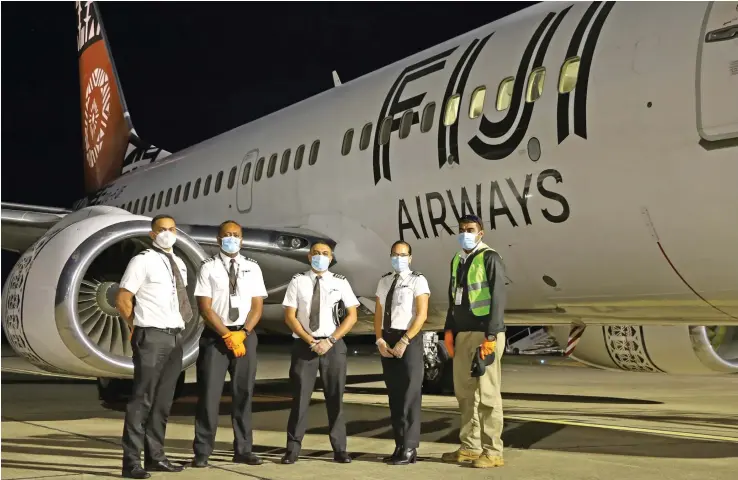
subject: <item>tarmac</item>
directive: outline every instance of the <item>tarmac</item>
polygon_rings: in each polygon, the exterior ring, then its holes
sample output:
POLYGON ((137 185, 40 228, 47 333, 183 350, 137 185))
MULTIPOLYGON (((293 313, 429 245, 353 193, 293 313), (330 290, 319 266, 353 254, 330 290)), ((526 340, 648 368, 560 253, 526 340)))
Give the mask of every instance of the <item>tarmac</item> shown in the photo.
MULTIPOLYGON (((181 473, 152 473, 152 479, 186 480, 199 478, 275 480, 301 478, 383 479, 400 476, 405 480, 460 476, 465 479, 700 479, 736 479, 738 470, 738 375, 705 377, 605 371, 580 366, 562 357, 503 356, 503 383, 505 466, 493 469, 478 469, 440 462, 440 454, 457 449, 459 421, 456 399, 451 395, 425 395, 419 463, 406 466, 387 466, 380 459, 394 450, 386 392, 378 356, 358 353, 350 357, 346 392, 344 400, 352 464, 333 464, 322 392, 316 389, 309 414, 310 418, 301 456, 295 465, 280 465, 279 460, 284 451, 290 397, 287 376, 289 353, 273 348, 261 352, 253 410, 255 452, 261 454, 266 462, 258 467, 230 463, 232 435, 228 391, 224 393, 215 450, 208 469, 187 468, 181 473)), ((122 429, 125 405, 101 405, 94 382, 2 372, 1 478, 11 480, 38 479, 97 479, 120 478, 122 429)), ((188 383, 183 396, 174 404, 167 428, 166 449, 170 460, 184 464, 191 460, 195 402, 194 385, 188 383)))

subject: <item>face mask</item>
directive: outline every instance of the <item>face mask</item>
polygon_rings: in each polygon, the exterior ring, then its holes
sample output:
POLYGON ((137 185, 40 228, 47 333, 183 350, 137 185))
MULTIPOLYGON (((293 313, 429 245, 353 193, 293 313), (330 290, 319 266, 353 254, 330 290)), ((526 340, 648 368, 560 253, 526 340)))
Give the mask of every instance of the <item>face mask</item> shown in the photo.
POLYGON ((164 231, 160 232, 157 236, 155 240, 156 245, 164 249, 169 249, 173 246, 176 241, 176 236, 172 231, 164 231))
POLYGON ((330 263, 329 257, 317 254, 312 256, 311 260, 311 264, 314 269, 320 272, 327 270, 330 263))
POLYGON ((461 245, 463 249, 468 250, 473 250, 478 243, 476 239, 477 235, 478 234, 465 232, 460 234, 458 238, 461 245))
POLYGON ((223 251, 229 254, 234 254, 240 251, 241 239, 236 237, 224 237, 221 241, 223 251))
POLYGON ((391 256, 391 260, 393 269, 398 273, 404 272, 409 269, 409 257, 391 256))

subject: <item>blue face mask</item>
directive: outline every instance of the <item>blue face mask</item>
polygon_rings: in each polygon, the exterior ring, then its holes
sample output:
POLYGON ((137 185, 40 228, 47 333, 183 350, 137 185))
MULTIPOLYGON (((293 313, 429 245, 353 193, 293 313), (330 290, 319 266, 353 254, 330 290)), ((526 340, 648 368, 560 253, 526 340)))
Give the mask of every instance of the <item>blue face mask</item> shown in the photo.
POLYGON ((409 269, 409 257, 391 256, 391 260, 393 269, 398 273, 404 272, 409 269))
POLYGON ((458 239, 463 249, 468 250, 473 250, 477 244, 477 239, 476 241, 477 234, 473 233, 465 232, 459 235, 458 239))
POLYGON ((221 241, 223 251, 229 254, 233 254, 239 252, 240 250, 241 239, 236 237, 224 237, 221 241))
POLYGON ((311 264, 313 268, 317 271, 322 272, 328 269, 330 262, 329 257, 317 254, 312 256, 311 260, 311 264))

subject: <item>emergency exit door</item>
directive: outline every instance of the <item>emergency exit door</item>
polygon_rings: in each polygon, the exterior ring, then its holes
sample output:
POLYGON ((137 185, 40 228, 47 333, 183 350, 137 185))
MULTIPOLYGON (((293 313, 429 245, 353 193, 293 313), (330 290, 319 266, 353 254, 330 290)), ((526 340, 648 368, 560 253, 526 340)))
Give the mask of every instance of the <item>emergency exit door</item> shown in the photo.
POLYGON ((259 152, 257 148, 247 153, 242 162, 240 170, 240 176, 236 193, 237 197, 237 208, 240 213, 247 213, 252 209, 253 189, 253 180, 256 162, 259 152))
POLYGON ((700 136, 707 141, 714 141, 738 138, 738 2, 734 1, 724 2, 709 2, 703 21, 698 52, 697 71, 697 128, 700 136))

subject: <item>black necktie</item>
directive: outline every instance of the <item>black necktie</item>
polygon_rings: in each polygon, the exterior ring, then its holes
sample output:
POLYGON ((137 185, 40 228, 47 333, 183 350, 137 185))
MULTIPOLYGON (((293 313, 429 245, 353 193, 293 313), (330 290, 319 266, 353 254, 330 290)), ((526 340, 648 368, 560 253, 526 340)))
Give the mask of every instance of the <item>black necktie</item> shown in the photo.
POLYGON ((319 329, 320 323, 320 281, 321 277, 317 275, 313 293, 309 317, 309 326, 311 333, 315 332, 319 329))
POLYGON ((230 259, 229 280, 229 320, 235 321, 238 320, 239 314, 239 309, 231 303, 231 297, 237 294, 237 280, 235 266, 235 259, 230 259))
POLYGON ((399 274, 395 274, 393 282, 391 285, 386 297, 383 324, 383 329, 388 331, 391 327, 391 312, 393 300, 394 293, 397 282, 399 278, 399 274))
POLYGON ((180 271, 176 263, 172 253, 167 253, 166 255, 169 261, 175 281, 180 313, 185 323, 189 322, 192 319, 193 315, 192 309, 189 300, 188 295, 181 276, 180 271))

